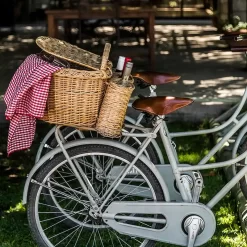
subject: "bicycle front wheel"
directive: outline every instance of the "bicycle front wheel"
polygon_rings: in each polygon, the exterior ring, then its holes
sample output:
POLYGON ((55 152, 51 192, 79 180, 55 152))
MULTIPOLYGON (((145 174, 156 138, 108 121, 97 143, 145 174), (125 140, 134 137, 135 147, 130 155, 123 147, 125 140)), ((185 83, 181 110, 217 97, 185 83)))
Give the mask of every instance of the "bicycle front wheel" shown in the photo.
MULTIPOLYGON (((60 154, 40 169, 35 179, 36 182, 31 185, 28 201, 28 218, 30 227, 34 238, 39 245, 43 247, 51 247, 55 246, 59 247, 72 246, 77 247, 82 246, 89 247, 93 246, 108 247, 118 246, 145 247, 150 247, 154 245, 154 241, 142 239, 132 236, 123 235, 117 232, 103 222, 102 218, 98 217, 94 218, 90 212, 90 202, 74 173, 63 154, 60 154), (53 204, 47 203, 47 196, 53 196, 53 204), (65 223, 69 220, 70 224, 65 223)), ((79 164, 81 170, 80 174, 84 174, 83 179, 88 185, 92 186, 98 197, 97 202, 99 206, 104 202, 106 192, 113 182, 117 179, 117 175, 134 159, 134 156, 118 148, 104 145, 83 145, 68 150, 69 155, 74 163, 79 164)), ((102 213, 112 201, 164 201, 164 196, 160 184, 150 169, 139 160, 138 160, 131 170, 117 187, 102 209, 102 213)), ((135 223, 139 226, 143 226, 147 227, 147 223, 141 221, 135 223)), ((160 228, 160 224, 150 224, 149 228, 160 228)), ((158 217, 156 214, 152 217, 158 217)))

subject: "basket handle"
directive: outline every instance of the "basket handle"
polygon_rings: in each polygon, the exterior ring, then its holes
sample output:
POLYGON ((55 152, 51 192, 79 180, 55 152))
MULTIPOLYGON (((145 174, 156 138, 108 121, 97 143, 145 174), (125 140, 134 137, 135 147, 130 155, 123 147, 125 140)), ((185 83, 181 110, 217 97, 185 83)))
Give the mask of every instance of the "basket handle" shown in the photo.
POLYGON ((104 51, 102 57, 101 68, 99 69, 104 70, 106 70, 107 66, 107 64, 109 57, 111 46, 111 44, 110 43, 106 43, 104 49, 104 51))

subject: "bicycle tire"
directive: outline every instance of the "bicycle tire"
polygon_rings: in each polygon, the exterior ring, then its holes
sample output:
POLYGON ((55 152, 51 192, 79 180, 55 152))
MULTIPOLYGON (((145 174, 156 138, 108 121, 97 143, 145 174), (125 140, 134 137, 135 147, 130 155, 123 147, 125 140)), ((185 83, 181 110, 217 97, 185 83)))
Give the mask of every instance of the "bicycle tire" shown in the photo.
MULTIPOLYGON (((239 180, 240 188, 246 200, 247 200, 247 173, 239 180)), ((244 153, 247 149, 247 141, 244 141, 244 142, 239 149, 239 154, 240 154, 244 153)), ((246 166, 245 161, 245 159, 244 159, 239 162, 241 166, 246 166)), ((239 172, 242 168, 242 167, 237 166, 237 171, 239 172)))
MULTIPOLYGON (((54 245, 49 245, 45 242, 44 237, 44 233, 40 232, 36 219, 36 213, 35 209, 37 200, 40 198, 39 190, 43 190, 40 186, 32 183, 30 186, 30 192, 28 198, 28 203, 27 212, 29 225, 31 229, 32 235, 33 237, 40 247, 51 247, 54 245)), ((134 156, 130 154, 125 151, 118 148, 99 144, 95 145, 86 145, 75 147, 67 151, 71 157, 78 157, 81 155, 85 155, 89 152, 92 157, 91 153, 114 154, 114 157, 118 157, 127 161, 130 162, 134 159, 134 156)), ((155 193, 156 201, 165 201, 164 195, 161 187, 157 179, 153 173, 142 161, 138 160, 135 164, 136 169, 139 169, 145 176, 153 189, 153 193, 155 193)), ((40 168, 35 178, 38 182, 42 183, 46 178, 47 174, 54 170, 55 172, 60 166, 58 165, 65 161, 65 156, 61 153, 49 162, 40 168)), ((147 240, 146 244, 141 246, 149 247, 153 247, 156 241, 147 240)), ((160 228, 160 224, 155 224, 155 229, 160 228)))

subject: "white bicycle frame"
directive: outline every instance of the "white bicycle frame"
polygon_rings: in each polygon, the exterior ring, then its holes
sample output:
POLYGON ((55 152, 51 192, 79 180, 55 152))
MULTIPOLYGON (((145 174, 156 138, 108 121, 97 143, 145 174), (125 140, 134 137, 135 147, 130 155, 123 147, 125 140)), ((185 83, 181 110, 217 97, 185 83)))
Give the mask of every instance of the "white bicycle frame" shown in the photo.
MULTIPOLYGON (((131 153, 135 153, 135 158, 130 165, 130 168, 140 157, 145 161, 144 163, 150 167, 151 167, 157 177, 159 171, 155 169, 151 162, 148 162, 142 155, 145 149, 153 139, 155 139, 159 131, 160 136, 171 166, 182 197, 183 201, 188 202, 188 198, 185 190, 181 182, 181 172, 216 168, 220 168, 236 164, 247 156, 247 151, 235 158, 233 158, 227 161, 210 164, 206 164, 215 153, 220 150, 224 143, 230 139, 247 121, 247 113, 238 121, 237 117, 244 105, 247 98, 247 87, 241 101, 235 112, 230 119, 221 125, 211 129, 187 132, 171 133, 170 134, 162 117, 157 122, 157 126, 152 130, 135 125, 126 125, 126 127, 140 130, 144 133, 132 133, 122 132, 123 136, 129 137, 146 138, 143 142, 138 151, 128 148, 126 150, 126 144, 116 142, 116 141, 101 140, 100 142, 115 146, 116 145, 120 148, 124 149, 131 153), (188 165, 178 167, 179 163, 177 154, 172 143, 171 139, 175 137, 196 135, 201 134, 207 134, 219 131, 230 126, 232 127, 227 133, 211 150, 196 166, 190 166, 187 164, 179 164, 181 165, 188 165)), ((72 144, 68 143, 64 145, 59 139, 59 136, 56 132, 57 139, 60 146, 50 152, 40 159, 40 160, 33 168, 30 173, 25 185, 23 201, 26 202, 26 197, 30 181, 37 170, 48 160, 52 158, 56 154, 62 151, 66 154, 66 148, 81 143, 89 144, 92 143, 99 143, 99 139, 87 138, 87 141, 76 142, 76 141, 71 142, 72 144)), ((221 190, 207 205, 210 209, 211 208, 222 199, 245 174, 247 171, 247 165, 229 181, 221 190)), ((170 198, 167 186, 163 180, 163 188, 166 192, 166 200, 170 198)), ((61 138, 60 128, 55 128, 60 134, 61 138)), ((69 159, 68 155, 65 156, 69 159)), ((161 181, 159 176, 158 180, 161 181)))

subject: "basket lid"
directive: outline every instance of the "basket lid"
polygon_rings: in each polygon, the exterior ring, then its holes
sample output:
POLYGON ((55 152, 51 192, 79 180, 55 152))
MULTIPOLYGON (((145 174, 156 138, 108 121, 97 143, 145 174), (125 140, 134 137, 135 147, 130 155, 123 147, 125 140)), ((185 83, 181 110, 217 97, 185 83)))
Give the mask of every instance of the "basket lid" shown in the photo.
POLYGON ((89 52, 67 42, 57 39, 49 37, 43 36, 41 36, 36 39, 36 44, 45 52, 60 58, 80 65, 94 70, 98 70, 108 68, 106 67, 112 68, 112 64, 108 59, 111 45, 108 43, 106 43, 103 55, 102 57, 93 53, 89 52))

